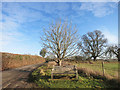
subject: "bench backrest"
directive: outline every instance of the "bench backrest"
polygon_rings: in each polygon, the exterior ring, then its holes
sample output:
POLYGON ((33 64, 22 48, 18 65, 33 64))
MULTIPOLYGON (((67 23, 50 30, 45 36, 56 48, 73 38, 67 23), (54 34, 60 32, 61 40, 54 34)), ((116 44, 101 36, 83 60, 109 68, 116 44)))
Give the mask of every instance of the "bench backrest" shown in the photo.
POLYGON ((70 73, 75 73, 76 71, 76 66, 74 65, 69 65, 65 66, 53 66, 52 73, 60 74, 59 73, 61 74, 62 72, 63 74, 70 73))

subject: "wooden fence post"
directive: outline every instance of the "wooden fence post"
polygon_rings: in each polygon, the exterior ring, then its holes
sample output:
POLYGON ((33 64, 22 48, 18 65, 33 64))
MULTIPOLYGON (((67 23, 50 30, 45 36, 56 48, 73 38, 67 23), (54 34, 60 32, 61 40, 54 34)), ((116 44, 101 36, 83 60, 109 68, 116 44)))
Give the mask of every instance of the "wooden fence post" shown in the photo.
POLYGON ((102 64, 103 76, 105 75, 104 63, 103 61, 102 64))
POLYGON ((78 73, 76 65, 74 65, 75 70, 76 74, 76 79, 78 79, 78 73))
POLYGON ((54 66, 53 64, 53 68, 51 72, 51 79, 53 79, 53 74, 54 66))

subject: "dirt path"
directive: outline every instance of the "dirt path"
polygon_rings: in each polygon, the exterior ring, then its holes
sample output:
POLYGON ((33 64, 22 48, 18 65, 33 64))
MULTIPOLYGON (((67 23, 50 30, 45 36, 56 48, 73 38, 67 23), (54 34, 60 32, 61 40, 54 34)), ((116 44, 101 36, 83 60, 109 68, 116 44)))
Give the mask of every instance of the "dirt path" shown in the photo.
POLYGON ((30 83, 28 83, 27 78, 28 80, 28 75, 36 68, 43 65, 44 63, 40 64, 32 65, 25 66, 18 68, 13 69, 5 71, 2 72, 2 88, 35 88, 36 86, 34 84, 30 83))

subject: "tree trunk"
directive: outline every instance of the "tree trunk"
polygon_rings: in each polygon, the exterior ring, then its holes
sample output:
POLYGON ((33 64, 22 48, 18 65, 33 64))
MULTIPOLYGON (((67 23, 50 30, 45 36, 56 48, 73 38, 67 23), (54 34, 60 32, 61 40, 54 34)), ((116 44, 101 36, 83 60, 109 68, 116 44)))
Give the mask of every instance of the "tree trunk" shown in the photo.
POLYGON ((60 59, 59 66, 61 66, 62 61, 60 59))
POLYGON ((58 60, 57 65, 60 66, 61 66, 62 60, 58 60))
POLYGON ((96 61, 96 57, 94 57, 94 61, 96 61))

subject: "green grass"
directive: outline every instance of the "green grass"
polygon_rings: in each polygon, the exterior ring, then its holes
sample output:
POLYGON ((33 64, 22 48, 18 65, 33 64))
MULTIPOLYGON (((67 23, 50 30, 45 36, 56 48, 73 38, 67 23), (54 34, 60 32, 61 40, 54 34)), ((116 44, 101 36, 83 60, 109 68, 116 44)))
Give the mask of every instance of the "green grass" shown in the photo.
MULTIPOLYGON (((118 63, 117 62, 115 63, 111 62, 113 63, 104 63, 105 74, 107 74, 113 77, 114 78, 116 78, 118 75, 118 63)), ((87 68, 93 70, 93 71, 97 71, 102 73, 102 62, 93 62, 92 64, 88 63, 73 63, 77 65, 77 67, 83 68, 87 68)))
POLYGON ((98 79, 96 79, 90 76, 91 77, 85 77, 79 74, 78 80, 75 79, 74 75, 65 75, 67 76, 63 75, 56 75, 54 78, 56 79, 51 79, 51 66, 48 67, 47 65, 48 64, 44 65, 41 67, 40 67, 33 72, 32 75, 32 81, 33 81, 41 88, 107 88, 116 87, 116 83, 112 82, 113 83, 109 83, 108 80, 98 79))

